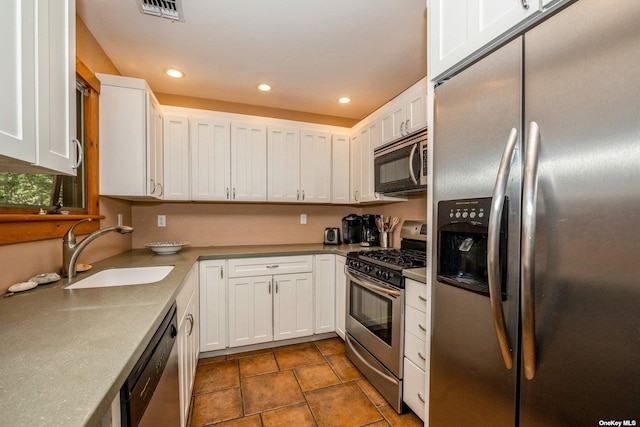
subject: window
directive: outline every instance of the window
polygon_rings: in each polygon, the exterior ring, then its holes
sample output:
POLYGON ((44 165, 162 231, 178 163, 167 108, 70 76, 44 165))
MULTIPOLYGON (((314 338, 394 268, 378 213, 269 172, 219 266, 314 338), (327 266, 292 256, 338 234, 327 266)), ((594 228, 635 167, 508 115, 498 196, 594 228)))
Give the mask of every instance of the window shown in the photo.
MULTIPOLYGON (((88 68, 80 61, 76 59, 77 77, 76 99, 77 105, 77 136, 83 146, 84 158, 75 177, 59 175, 11 173, 0 173, 0 244, 5 244, 61 237, 72 224, 80 219, 89 217, 99 219, 98 180, 98 110, 99 82, 88 68), (41 211, 58 214, 38 215, 41 211), (68 215, 61 215, 59 211, 68 211, 68 215)), ((98 220, 78 226, 80 233, 96 230, 99 226, 98 220)))

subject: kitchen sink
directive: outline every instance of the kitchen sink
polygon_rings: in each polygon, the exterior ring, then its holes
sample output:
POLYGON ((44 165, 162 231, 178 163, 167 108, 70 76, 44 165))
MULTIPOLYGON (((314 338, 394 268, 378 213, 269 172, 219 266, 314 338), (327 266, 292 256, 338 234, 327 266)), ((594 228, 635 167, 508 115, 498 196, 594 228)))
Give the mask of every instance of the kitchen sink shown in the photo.
POLYGON ((143 267, 127 267, 106 269, 69 285, 65 289, 72 289, 93 288, 136 285, 154 283, 163 279, 173 270, 174 266, 147 266, 143 267))

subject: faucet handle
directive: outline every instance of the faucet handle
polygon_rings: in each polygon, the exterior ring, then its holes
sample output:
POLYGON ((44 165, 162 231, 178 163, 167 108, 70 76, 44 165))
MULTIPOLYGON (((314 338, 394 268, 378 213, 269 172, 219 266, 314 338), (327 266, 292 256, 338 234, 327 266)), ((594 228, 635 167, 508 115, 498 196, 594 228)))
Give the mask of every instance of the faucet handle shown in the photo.
POLYGON ((73 230, 74 232, 75 227, 84 222, 89 222, 93 220, 92 218, 86 218, 77 222, 72 226, 71 226, 65 234, 63 238, 63 242, 75 243, 75 236, 73 230))

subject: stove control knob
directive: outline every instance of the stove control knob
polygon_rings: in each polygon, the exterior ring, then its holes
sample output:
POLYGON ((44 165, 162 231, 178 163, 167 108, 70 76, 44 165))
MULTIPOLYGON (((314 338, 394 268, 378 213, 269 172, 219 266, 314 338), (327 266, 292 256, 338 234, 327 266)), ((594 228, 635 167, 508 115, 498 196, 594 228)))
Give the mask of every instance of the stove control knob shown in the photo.
POLYGON ((391 276, 391 274, 387 271, 385 271, 382 275, 382 276, 384 280, 388 280, 391 276))
POLYGON ((369 265, 365 265, 364 270, 366 273, 370 273, 373 269, 373 267, 369 265))
POLYGON ((382 271, 380 269, 376 268, 375 270, 375 274, 378 278, 379 277, 382 275, 382 271))

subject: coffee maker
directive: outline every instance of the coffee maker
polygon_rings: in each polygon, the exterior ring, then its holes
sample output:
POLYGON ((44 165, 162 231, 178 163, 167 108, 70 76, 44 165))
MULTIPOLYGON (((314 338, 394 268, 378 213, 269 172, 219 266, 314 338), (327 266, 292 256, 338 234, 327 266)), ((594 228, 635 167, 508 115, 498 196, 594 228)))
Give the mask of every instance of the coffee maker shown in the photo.
POLYGON ((378 228, 376 224, 376 219, 380 215, 368 214, 362 214, 362 231, 361 246, 380 246, 380 238, 378 228))
POLYGON ((350 214, 342 219, 343 243, 346 244, 357 244, 361 242, 362 238, 362 217, 355 214, 350 214))

